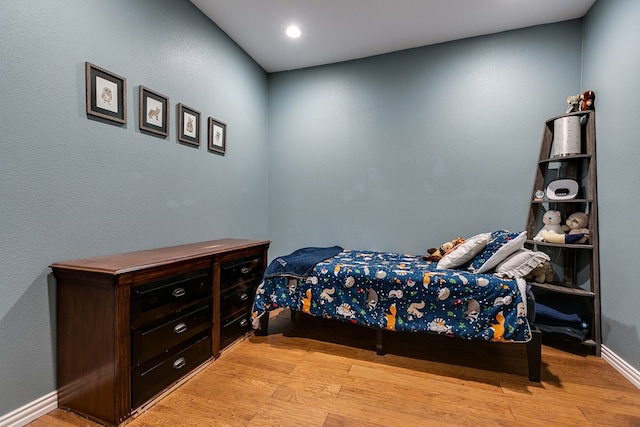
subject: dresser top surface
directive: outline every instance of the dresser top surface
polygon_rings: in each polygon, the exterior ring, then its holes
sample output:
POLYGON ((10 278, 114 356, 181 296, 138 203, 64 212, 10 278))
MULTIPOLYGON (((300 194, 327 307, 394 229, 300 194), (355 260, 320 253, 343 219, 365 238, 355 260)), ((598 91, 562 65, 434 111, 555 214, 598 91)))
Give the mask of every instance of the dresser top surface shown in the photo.
POLYGON ((144 268, 148 268, 178 261, 214 255, 221 253, 261 246, 268 246, 271 242, 267 240, 259 240, 226 238, 222 239, 161 248, 110 255, 74 260, 58 262, 51 264, 52 270, 79 270, 110 274, 120 274, 144 268))

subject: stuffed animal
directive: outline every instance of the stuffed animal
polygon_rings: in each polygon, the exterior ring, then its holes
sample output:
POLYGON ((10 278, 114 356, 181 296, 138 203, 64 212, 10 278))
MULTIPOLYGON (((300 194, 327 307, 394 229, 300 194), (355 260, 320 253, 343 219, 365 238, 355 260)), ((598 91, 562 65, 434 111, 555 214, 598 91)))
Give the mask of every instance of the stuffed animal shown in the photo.
POLYGON ((583 237, 573 243, 584 244, 588 242, 589 235, 589 231, 587 227, 588 223, 588 214, 581 212, 575 212, 568 216, 565 223, 566 225, 562 226, 563 230, 570 235, 583 234, 583 237))
POLYGON ((561 225, 560 225, 562 221, 561 216, 561 212, 553 210, 547 210, 543 215, 542 220, 544 225, 542 229, 537 233, 533 240, 538 241, 545 241, 545 238, 543 236, 543 231, 545 231, 549 234, 560 234, 564 235, 565 233, 561 225))
POLYGON ((567 107, 566 113, 569 113, 579 111, 581 98, 580 100, 581 95, 572 95, 567 98, 568 109, 567 107))
POLYGON ((550 262, 545 260, 545 261, 532 270, 530 273, 525 276, 525 280, 532 280, 538 283, 553 283, 553 270, 551 266, 550 262))
POLYGON ((465 239, 461 237, 457 237, 450 241, 444 243, 438 248, 431 248, 427 249, 428 255, 423 255, 423 259, 429 262, 438 262, 440 259, 463 243, 464 243, 465 239))
POLYGON ((595 94, 593 91, 589 90, 584 92, 580 95, 580 111, 591 110, 595 108, 594 102, 595 104, 595 94))

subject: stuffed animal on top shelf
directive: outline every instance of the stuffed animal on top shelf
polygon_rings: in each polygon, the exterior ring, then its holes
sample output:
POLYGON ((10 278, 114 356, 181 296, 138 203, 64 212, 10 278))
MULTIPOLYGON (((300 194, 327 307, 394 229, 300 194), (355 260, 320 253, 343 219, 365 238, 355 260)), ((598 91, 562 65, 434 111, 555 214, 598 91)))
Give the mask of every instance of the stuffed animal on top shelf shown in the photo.
POLYGON ((568 109, 567 107, 566 113, 569 113, 579 111, 580 105, 580 99, 581 95, 572 95, 567 98, 568 109))
POLYGON ((564 235, 565 233, 561 225, 562 220, 560 211, 552 210, 547 210, 543 215, 542 221, 544 225, 542 229, 534 236, 533 240, 538 241, 543 241, 547 240, 543 237, 544 232, 551 234, 555 234, 564 235))
POLYGON ((595 94, 593 91, 589 90, 584 92, 580 95, 580 111, 593 110, 594 110, 595 106, 594 104, 595 102, 595 94))
POLYGON ((568 96, 567 101, 568 107, 566 113, 576 112, 580 111, 593 110, 595 107, 595 92, 589 90, 577 95, 572 95, 568 96))
POLYGON ((422 257, 425 261, 432 262, 437 262, 443 258, 446 254, 452 251, 460 245, 465 242, 465 239, 461 237, 457 237, 450 241, 444 243, 438 248, 431 248, 427 249, 428 255, 423 255, 422 257))

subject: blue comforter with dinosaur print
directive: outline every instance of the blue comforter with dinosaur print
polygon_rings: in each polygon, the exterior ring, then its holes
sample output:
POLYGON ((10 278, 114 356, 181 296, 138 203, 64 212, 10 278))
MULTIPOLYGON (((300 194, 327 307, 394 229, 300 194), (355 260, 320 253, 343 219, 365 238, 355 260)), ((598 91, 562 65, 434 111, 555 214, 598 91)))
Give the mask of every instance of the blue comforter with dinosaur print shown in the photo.
POLYGON ((496 341, 527 342, 532 338, 526 312, 525 285, 523 280, 501 279, 489 274, 477 274, 461 270, 436 270, 436 263, 425 262, 420 256, 383 252, 344 250, 336 255, 316 264, 307 277, 285 275, 265 277, 257 289, 252 310, 253 324, 257 329, 261 315, 276 308, 286 307, 320 317, 331 318, 366 326, 391 330, 417 332, 431 332, 463 338, 496 341))

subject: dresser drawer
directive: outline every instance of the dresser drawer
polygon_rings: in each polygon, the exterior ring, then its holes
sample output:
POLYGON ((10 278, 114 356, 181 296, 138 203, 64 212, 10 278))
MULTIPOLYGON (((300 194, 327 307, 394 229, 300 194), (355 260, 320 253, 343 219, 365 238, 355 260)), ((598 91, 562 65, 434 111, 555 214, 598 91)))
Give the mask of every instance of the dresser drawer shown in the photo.
POLYGON ((224 319, 233 313, 243 308, 248 312, 253 301, 254 294, 258 284, 254 282, 247 282, 227 290, 222 293, 220 306, 221 314, 221 318, 224 319))
POLYGON ((250 313, 247 311, 238 316, 222 322, 220 341, 222 349, 251 330, 250 313))
POLYGON ((157 358, 132 370, 132 407, 138 407, 184 376, 210 358, 212 354, 212 349, 210 337, 205 336, 187 347, 183 350, 173 354, 163 359, 158 360, 157 358))
POLYGON ((256 282, 260 280, 264 271, 262 263, 262 257, 255 257, 222 264, 221 269, 221 291, 224 292, 224 290, 235 286, 245 282, 256 282))
POLYGON ((137 325, 167 314, 177 310, 211 294, 211 279, 209 268, 176 276, 133 287, 131 291, 131 323, 137 325))
POLYGON ((168 351, 173 347, 209 329, 212 324, 212 309, 210 305, 206 305, 185 310, 186 314, 180 313, 158 322, 152 323, 132 331, 132 363, 134 367, 164 352, 168 351))

